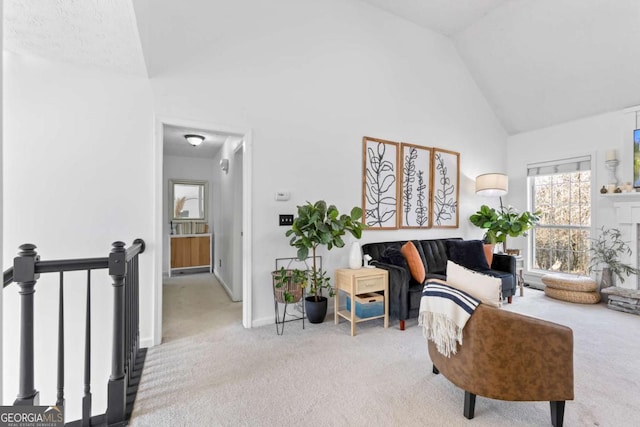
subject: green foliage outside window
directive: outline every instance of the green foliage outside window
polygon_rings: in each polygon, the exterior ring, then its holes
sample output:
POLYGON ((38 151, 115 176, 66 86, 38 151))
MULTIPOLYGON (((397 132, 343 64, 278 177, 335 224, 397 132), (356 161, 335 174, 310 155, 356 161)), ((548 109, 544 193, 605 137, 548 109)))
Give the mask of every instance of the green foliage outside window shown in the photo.
POLYGON ((533 232, 534 269, 553 271, 577 274, 586 274, 589 267, 590 230, 591 222, 591 171, 576 172, 537 176, 533 177, 533 207, 540 212, 540 220, 533 232))
POLYGON ((640 186, 640 129, 636 129, 634 132, 634 156, 633 160, 634 182, 634 186, 640 186))

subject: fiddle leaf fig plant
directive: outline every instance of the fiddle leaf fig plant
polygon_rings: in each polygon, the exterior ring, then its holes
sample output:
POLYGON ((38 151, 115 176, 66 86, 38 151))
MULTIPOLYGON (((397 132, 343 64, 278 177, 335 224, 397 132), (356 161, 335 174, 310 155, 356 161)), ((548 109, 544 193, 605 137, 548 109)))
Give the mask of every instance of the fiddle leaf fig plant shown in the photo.
POLYGON ((362 216, 362 209, 358 207, 352 208, 350 214, 340 214, 336 206, 332 205, 327 206, 326 201, 320 200, 314 203, 309 202, 297 207, 298 211, 291 227, 286 233, 286 237, 291 237, 289 244, 297 249, 297 258, 302 261, 308 258, 310 250, 313 262, 309 280, 309 294, 315 297, 316 302, 322 294, 322 289, 327 289, 330 297, 334 295, 334 290, 330 283, 330 279, 322 269, 317 268, 316 251, 319 246, 326 246, 328 251, 335 247, 344 247, 345 243, 342 237, 348 232, 356 238, 360 239, 365 225, 359 220, 362 216))
POLYGON ((482 205, 480 210, 470 216, 470 221, 473 225, 487 230, 484 237, 485 242, 493 244, 500 243, 505 243, 508 236, 513 237, 526 236, 528 231, 536 225, 539 221, 540 210, 533 213, 527 211, 520 213, 514 208, 510 206, 506 207, 501 206, 499 211, 486 205, 482 205))

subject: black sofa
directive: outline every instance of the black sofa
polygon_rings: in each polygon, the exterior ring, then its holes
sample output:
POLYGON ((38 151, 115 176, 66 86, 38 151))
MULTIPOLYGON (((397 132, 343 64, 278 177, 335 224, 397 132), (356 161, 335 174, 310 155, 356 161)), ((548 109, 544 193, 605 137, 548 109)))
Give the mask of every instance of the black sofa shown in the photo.
MULTIPOLYGON (((405 320, 418 317, 423 284, 413 279, 404 260, 388 256, 392 252, 397 253, 407 240, 387 242, 369 243, 363 245, 363 253, 372 256, 371 264, 389 271, 389 305, 390 315, 399 320, 401 330, 405 330, 405 320)), ((425 267, 426 279, 435 278, 446 280, 446 270, 448 258, 447 240, 457 240, 461 242, 461 238, 450 239, 412 240, 418 251, 425 267)), ((516 262, 515 257, 504 254, 494 254, 492 263, 489 270, 479 271, 502 279, 502 295, 510 304, 516 289, 516 262)))

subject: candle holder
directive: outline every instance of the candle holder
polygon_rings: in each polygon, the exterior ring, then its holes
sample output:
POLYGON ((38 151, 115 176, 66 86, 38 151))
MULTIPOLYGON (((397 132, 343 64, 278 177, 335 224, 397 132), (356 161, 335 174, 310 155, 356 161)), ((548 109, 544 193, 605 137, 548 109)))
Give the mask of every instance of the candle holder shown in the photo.
POLYGON ((611 184, 618 185, 618 180, 616 176, 617 166, 619 165, 619 161, 616 159, 612 159, 614 160, 606 160, 605 163, 606 167, 608 170, 609 174, 609 178, 608 183, 611 184))

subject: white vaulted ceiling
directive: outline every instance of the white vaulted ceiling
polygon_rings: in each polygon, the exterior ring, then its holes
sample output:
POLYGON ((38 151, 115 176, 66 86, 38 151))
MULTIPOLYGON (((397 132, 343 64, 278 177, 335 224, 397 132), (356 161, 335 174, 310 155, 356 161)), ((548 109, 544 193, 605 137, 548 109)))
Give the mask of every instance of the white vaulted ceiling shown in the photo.
POLYGON ((592 115, 621 109, 640 104, 640 79, 637 72, 640 68, 640 0, 361 0, 417 24, 451 37, 477 83, 507 131, 512 134, 548 126, 592 115))
POLYGON ((640 104, 640 0, 527 0, 507 2, 453 37, 458 50, 487 99, 509 133, 517 133, 640 104))
POLYGON ((3 28, 4 35, 4 49, 16 53, 25 53, 59 61, 108 69, 119 72, 140 76, 147 76, 132 0, 5 0, 3 28))
POLYGON ((360 0, 366 3, 380 8, 399 17, 406 19, 425 28, 429 28, 446 36, 452 36, 462 31, 473 24, 494 9, 509 0, 360 0))
MULTIPOLYGON (((351 0, 379 9, 407 21, 407 25, 419 25, 451 39, 486 98, 507 131, 512 134, 548 126, 592 115, 640 105, 640 79, 637 72, 640 67, 640 0, 351 0)), ((169 53, 155 51, 156 57, 152 58, 146 48, 150 36, 170 40, 189 27, 190 52, 178 53, 196 59, 200 39, 203 43, 234 38, 234 33, 215 34, 217 25, 208 25, 208 18, 199 20, 203 8, 224 7, 226 0, 193 0, 168 4, 172 0, 47 0, 5 0, 4 27, 5 49, 20 53, 25 52, 59 60, 104 67, 131 74, 157 76, 181 58, 158 57, 169 53)))

